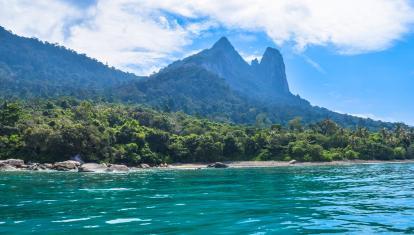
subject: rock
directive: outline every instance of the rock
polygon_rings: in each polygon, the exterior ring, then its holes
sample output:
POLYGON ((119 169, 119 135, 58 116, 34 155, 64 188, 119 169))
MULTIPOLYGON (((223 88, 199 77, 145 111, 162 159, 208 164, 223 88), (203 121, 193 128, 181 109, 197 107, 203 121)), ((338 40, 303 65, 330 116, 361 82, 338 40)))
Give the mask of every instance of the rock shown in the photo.
POLYGON ((220 162, 214 162, 216 163, 210 164, 206 167, 213 168, 228 168, 228 165, 225 164, 220 162))
POLYGON ((0 171, 14 171, 18 170, 18 169, 11 165, 3 163, 0 163, 0 171))
POLYGON ((24 165, 26 164, 19 166, 19 168, 24 169, 29 169, 30 167, 30 165, 24 165))
POLYGON ((78 172, 93 172, 98 173, 107 172, 108 170, 108 168, 106 164, 90 163, 85 163, 80 166, 78 170, 80 171, 78 172))
POLYGON ((293 160, 289 161, 289 164, 296 164, 298 162, 296 160, 293 160))
POLYGON ((129 170, 129 168, 127 166, 123 165, 111 164, 108 169, 108 171, 113 172, 128 172, 129 170))
POLYGON ((78 162, 69 160, 70 161, 58 162, 54 163, 53 168, 54 169, 60 171, 65 171, 76 170, 78 168, 79 164, 78 162))
POLYGON ((53 164, 47 163, 43 164, 42 163, 42 167, 46 168, 47 169, 53 169, 53 164))
POLYGON ((167 168, 168 166, 168 164, 166 163, 162 163, 161 162, 160 167, 164 167, 167 168))
POLYGON ((6 159, 8 160, 4 160, 0 162, 1 163, 2 163, 15 167, 20 167, 24 165, 24 161, 20 159, 6 159))
POLYGON ((141 164, 140 163, 139 168, 145 168, 143 169, 149 168, 151 167, 147 164, 143 164, 145 163, 141 164))
POLYGON ((82 163, 81 163, 77 161, 72 160, 68 160, 64 162, 68 162, 72 163, 78 167, 81 166, 82 163))

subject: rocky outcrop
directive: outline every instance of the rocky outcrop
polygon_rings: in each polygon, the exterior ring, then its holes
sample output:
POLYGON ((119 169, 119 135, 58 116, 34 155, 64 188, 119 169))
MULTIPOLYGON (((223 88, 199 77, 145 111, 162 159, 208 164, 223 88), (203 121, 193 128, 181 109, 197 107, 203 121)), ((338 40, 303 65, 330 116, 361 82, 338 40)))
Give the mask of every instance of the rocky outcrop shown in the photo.
POLYGON ((163 167, 167 168, 168 166, 168 164, 166 163, 161 163, 158 167, 164 168, 163 167))
POLYGON ((6 159, 8 160, 4 160, 0 161, 0 163, 12 166, 12 167, 16 167, 17 168, 21 167, 25 165, 23 160, 19 159, 6 159))
POLYGON ((140 163, 139 168, 140 168, 147 169, 145 168, 149 168, 151 167, 147 164, 143 164, 145 163, 141 164, 140 163))
POLYGON ((72 171, 77 170, 80 165, 80 163, 76 161, 68 160, 70 161, 66 161, 54 163, 52 169, 59 171, 72 171))
POLYGON ((90 172, 101 173, 109 171, 107 165, 103 163, 104 164, 92 163, 85 163, 80 166, 78 170, 80 172, 90 172))
POLYGON ((126 165, 110 164, 107 170, 107 171, 112 172, 128 172, 129 170, 129 169, 126 165))
POLYGON ((18 170, 18 169, 10 165, 4 163, 0 163, 0 171, 14 171, 18 170))
POLYGON ((215 162, 215 163, 210 164, 206 167, 211 168, 228 168, 229 166, 223 163, 219 162, 215 162))

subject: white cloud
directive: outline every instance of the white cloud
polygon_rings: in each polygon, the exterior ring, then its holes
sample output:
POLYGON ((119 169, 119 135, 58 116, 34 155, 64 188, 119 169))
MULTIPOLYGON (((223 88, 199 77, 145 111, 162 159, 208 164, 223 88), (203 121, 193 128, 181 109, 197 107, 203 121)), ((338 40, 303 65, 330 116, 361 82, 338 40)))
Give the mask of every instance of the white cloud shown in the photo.
MULTIPOLYGON (((414 21, 414 10, 409 0, 280 0, 276 1, 258 0, 247 0, 243 1, 233 0, 200 0, 196 1, 188 1, 177 9, 176 13, 183 12, 190 16, 206 15, 231 28, 239 28, 254 31, 265 31, 269 37, 279 44, 287 42, 294 42, 297 49, 302 50, 309 45, 334 45, 341 53, 352 54, 386 49, 391 46, 394 41, 399 39, 409 31, 409 27, 414 21)), ((163 2, 163 6, 172 10, 175 0, 157 0, 163 2)))
POLYGON ((304 54, 302 54, 303 59, 304 57, 305 62, 306 62, 319 72, 323 74, 326 74, 326 72, 324 68, 318 63, 314 60, 304 54))
POLYGON ((183 26, 179 24, 173 19, 168 19, 159 9, 148 6, 142 1, 121 0, 115 1, 97 1, 96 5, 82 10, 63 2, 42 0, 36 1, 19 0, 12 2, 5 0, 0 0, 0 25, 5 27, 20 35, 39 38, 39 39, 58 43, 121 69, 142 74, 148 74, 166 65, 165 60, 181 50, 184 46, 191 43, 191 38, 198 35, 207 28, 212 27, 213 22, 206 22, 190 23, 183 26))
POLYGON ((35 1, 23 0, 0 0, 0 24, 20 35, 37 37, 41 39, 59 43, 122 69, 146 74, 170 61, 164 59, 176 56, 197 37, 201 37, 206 30, 220 26, 230 29, 252 32, 264 32, 276 43, 280 45, 293 43, 297 50, 301 51, 310 45, 333 46, 341 53, 351 54, 382 50, 386 49, 410 31, 410 27, 414 20, 414 11, 409 0, 282 0, 275 1, 259 0, 195 0, 191 1, 173 0, 97 0, 96 5, 82 9, 59 0, 39 0, 35 1), (191 19, 190 23, 178 23, 175 17, 165 13, 170 13, 191 19))

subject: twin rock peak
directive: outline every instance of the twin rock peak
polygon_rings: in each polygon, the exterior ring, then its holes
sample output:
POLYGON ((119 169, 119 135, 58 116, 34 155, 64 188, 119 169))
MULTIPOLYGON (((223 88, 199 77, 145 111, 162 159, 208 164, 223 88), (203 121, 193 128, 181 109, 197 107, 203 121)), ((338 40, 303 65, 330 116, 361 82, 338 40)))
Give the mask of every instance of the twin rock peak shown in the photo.
POLYGON ((228 84, 232 89, 245 94, 253 98, 258 98, 261 100, 274 100, 292 97, 292 94, 290 93, 285 71, 285 65, 281 53, 276 49, 268 47, 265 52, 260 62, 256 59, 249 64, 243 59, 226 37, 222 37, 209 49, 204 50, 199 53, 186 58, 181 61, 173 63, 170 67, 184 66, 193 65, 200 66, 208 71, 225 79, 228 84))

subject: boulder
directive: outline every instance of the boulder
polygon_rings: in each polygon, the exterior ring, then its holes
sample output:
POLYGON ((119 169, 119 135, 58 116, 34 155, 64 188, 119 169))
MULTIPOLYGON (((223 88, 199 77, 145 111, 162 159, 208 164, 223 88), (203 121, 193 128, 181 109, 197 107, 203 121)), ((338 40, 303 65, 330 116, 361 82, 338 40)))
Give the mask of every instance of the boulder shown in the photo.
POLYGON ((46 164, 42 164, 42 168, 51 169, 53 169, 53 164, 49 163, 44 163, 46 164))
POLYGON ((29 164, 27 168, 27 170, 36 171, 41 170, 40 165, 41 164, 35 163, 31 163, 33 164, 29 164))
POLYGON ((45 167, 45 165, 43 164, 35 163, 31 163, 33 164, 29 164, 26 169, 28 170, 35 171, 49 170, 50 169, 54 166, 50 164, 51 165, 50 168, 45 167))
POLYGON ((210 164, 206 167, 213 168, 228 168, 228 165, 225 164, 220 162, 217 162, 210 164))
POLYGON ((79 161, 72 160, 68 160, 64 162, 68 162, 72 163, 78 167, 81 166, 82 162, 81 164, 79 161))
POLYGON ((145 168, 143 169, 149 168, 151 167, 147 164, 143 164, 145 163, 141 164, 140 163, 139 168, 145 168))
POLYGON ((111 164, 108 169, 108 171, 113 172, 128 172, 129 170, 130 169, 126 166, 125 165, 111 164))
POLYGON ((0 163, 0 171, 14 171, 19 170, 13 166, 9 165, 10 164, 0 163))
POLYGON ((289 164, 296 164, 298 162, 296 160, 293 160, 289 161, 289 164))
POLYGON ((58 162, 54 163, 53 168, 54 170, 63 171, 67 171, 76 170, 78 168, 79 164, 78 162, 69 160, 70 161, 58 162))
POLYGON ((0 162, 1 163, 2 163, 15 167, 20 167, 24 165, 24 161, 20 159, 6 159, 8 160, 4 160, 0 162))
POLYGON ((108 170, 108 168, 106 164, 90 163, 85 163, 80 166, 78 170, 80 172, 93 172, 98 173, 107 172, 108 170))

